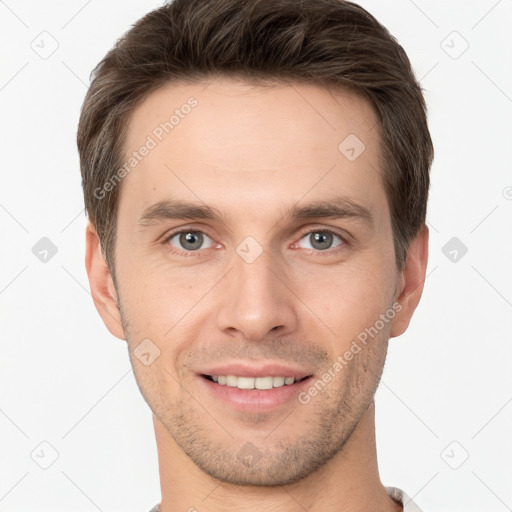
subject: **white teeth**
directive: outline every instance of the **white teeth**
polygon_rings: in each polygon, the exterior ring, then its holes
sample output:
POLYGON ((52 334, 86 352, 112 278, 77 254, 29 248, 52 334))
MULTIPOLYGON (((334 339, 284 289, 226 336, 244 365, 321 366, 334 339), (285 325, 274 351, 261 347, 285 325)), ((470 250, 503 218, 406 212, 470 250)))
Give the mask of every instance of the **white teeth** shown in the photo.
POLYGON ((232 375, 223 376, 222 374, 217 376, 211 376, 213 381, 221 385, 226 385, 232 387, 237 387, 240 389, 256 389, 265 390, 292 384, 296 381, 294 377, 275 377, 269 376, 252 378, 254 377, 239 377, 232 375))
POLYGON ((273 387, 282 387, 285 383, 285 377, 273 377, 273 387))
POLYGON ((268 376, 270 377, 259 377, 255 379, 255 388, 264 390, 267 389, 272 389, 273 387, 273 377, 268 376))
POLYGON ((237 385, 237 377, 232 375, 228 375, 227 377, 226 375, 226 385, 234 387, 238 386, 237 385))
MULTIPOLYGON (((236 387, 240 389, 254 389, 255 379, 256 378, 248 377, 238 377, 232 376, 233 379, 236 387)), ((227 380, 227 384, 229 385, 228 382, 227 380)))

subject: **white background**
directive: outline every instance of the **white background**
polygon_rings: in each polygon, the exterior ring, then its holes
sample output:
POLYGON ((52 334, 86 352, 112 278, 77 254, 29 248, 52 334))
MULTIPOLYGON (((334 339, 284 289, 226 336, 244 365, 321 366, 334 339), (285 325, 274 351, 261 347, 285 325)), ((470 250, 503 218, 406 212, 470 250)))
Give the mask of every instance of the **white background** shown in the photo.
MULTIPOLYGON (((86 91, 90 72, 120 35, 141 16, 161 3, 153 1, 4 1, 0 2, 2 64, 0 72, 1 160, 0 220, 2 231, 0 306, 2 326, 0 365, 0 511, 148 511, 160 498, 157 458, 150 411, 136 386, 125 343, 109 335, 92 303, 84 265, 84 211, 75 139, 80 107, 86 91), (31 251, 42 237, 50 238, 59 251, 44 264, 31 251), (32 47, 43 46, 47 50, 59 44, 53 55, 43 60, 32 47), (39 466, 50 463, 54 449, 59 457, 47 470, 39 466)), ((401 487, 426 511, 512 511, 512 375, 511 366, 512 288, 512 101, 511 36, 512 1, 367 0, 360 2, 395 35, 408 54, 425 91, 435 151, 428 219, 431 234, 429 269, 423 299, 407 334, 391 341, 388 359, 377 397, 378 453, 383 484, 401 487), (469 249, 453 263, 441 250, 453 236, 469 249)))

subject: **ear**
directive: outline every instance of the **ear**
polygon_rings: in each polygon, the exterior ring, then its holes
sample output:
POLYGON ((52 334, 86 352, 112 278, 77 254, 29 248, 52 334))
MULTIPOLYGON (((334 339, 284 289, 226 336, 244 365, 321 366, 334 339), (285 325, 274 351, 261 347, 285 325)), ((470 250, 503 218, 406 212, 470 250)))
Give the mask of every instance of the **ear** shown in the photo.
POLYGON ((404 333, 408 327, 413 314, 420 300, 423 290, 428 259, 428 244, 429 234, 427 226, 423 225, 418 234, 411 242, 407 251, 405 268, 400 272, 397 289, 395 296, 395 303, 401 304, 401 308, 394 317, 391 328, 390 337, 395 337, 404 333))
POLYGON ((86 254, 85 263, 92 295, 95 306, 109 331, 115 336, 120 339, 125 339, 124 331, 122 326, 121 317, 117 304, 117 295, 109 268, 103 255, 96 230, 92 223, 88 222, 86 229, 86 254))

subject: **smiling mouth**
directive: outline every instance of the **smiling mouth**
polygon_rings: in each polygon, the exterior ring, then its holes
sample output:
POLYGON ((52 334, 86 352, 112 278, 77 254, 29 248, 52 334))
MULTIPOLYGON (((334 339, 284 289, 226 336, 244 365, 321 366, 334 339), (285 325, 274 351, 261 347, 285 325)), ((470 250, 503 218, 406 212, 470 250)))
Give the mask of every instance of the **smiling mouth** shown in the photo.
POLYGON ((267 390, 292 385, 310 378, 310 375, 300 379, 296 379, 295 377, 273 376, 255 377, 242 377, 231 375, 212 375, 201 374, 201 377, 212 382, 228 387, 234 387, 245 390, 267 390))

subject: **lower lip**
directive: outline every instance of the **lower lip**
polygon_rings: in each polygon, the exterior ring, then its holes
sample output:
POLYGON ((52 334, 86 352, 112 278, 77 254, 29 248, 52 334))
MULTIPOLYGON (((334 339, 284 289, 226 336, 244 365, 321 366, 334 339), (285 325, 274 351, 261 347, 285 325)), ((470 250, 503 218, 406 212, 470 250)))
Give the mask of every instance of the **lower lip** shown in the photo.
POLYGON ((199 380, 208 390, 225 403, 239 410, 246 412, 259 412, 268 411, 284 405, 297 398, 298 394, 310 383, 311 377, 305 379, 290 385, 286 385, 266 390, 259 390, 255 389, 247 390, 225 385, 221 385, 198 375, 199 380))

